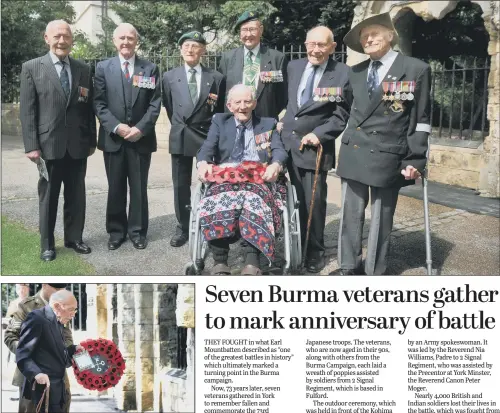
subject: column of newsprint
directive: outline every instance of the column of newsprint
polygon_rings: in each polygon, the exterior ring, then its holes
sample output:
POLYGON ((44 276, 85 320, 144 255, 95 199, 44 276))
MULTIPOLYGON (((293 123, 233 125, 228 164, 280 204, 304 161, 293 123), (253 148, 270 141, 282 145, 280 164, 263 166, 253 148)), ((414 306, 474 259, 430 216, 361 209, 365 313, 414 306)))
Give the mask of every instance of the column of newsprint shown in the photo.
POLYGON ((500 279, 496 277, 336 277, 240 278, 217 277, 197 279, 196 293, 198 334, 197 342, 196 413, 365 413, 500 413, 500 329, 497 325, 500 318, 500 279))

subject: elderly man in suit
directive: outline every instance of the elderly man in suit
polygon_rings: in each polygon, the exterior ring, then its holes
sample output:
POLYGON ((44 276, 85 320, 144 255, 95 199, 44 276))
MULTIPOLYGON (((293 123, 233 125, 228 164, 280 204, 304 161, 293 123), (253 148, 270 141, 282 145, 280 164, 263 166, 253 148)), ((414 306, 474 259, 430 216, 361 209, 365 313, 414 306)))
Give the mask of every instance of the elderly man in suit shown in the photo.
POLYGON ((198 176, 201 181, 207 182, 207 176, 212 175, 214 165, 238 166, 243 162, 257 163, 266 168, 262 176, 263 183, 249 181, 241 182, 210 182, 199 205, 201 219, 200 223, 204 236, 211 248, 215 264, 211 271, 211 275, 229 275, 228 258, 229 246, 242 235, 245 265, 240 275, 260 275, 259 256, 262 252, 271 262, 274 257, 275 232, 280 226, 280 195, 284 193, 278 178, 287 160, 287 155, 279 135, 275 129, 277 121, 273 118, 263 118, 253 115, 253 110, 257 104, 254 90, 251 86, 237 85, 228 92, 228 104, 231 114, 215 114, 208 135, 197 156, 198 176))
POLYGON ((149 219, 147 191, 148 177, 152 154, 157 148, 155 125, 160 112, 161 98, 158 66, 137 56, 135 50, 139 36, 136 29, 130 23, 121 23, 116 28, 113 35, 113 41, 119 55, 100 63, 96 67, 95 84, 95 97, 94 101, 96 113, 100 121, 98 148, 104 152, 104 159, 108 183, 108 198, 106 212, 106 230, 109 235, 108 250, 117 250, 128 236, 136 249, 144 249, 147 245, 147 235, 149 219), (126 212, 127 198, 127 179, 130 190, 130 199, 128 217, 126 212))
POLYGON ((58 200, 62 183, 64 183, 64 245, 78 253, 87 254, 92 251, 82 240, 85 218, 86 195, 85 190, 85 179, 88 157, 94 153, 96 145, 96 131, 95 118, 92 107, 92 83, 90 66, 69 57, 73 41, 72 33, 69 24, 62 20, 48 22, 44 38, 49 48, 49 54, 24 63, 21 70, 20 115, 25 151, 28 158, 41 166, 45 164, 47 176, 41 175, 38 183, 39 205, 39 227, 41 238, 41 251, 40 258, 44 261, 53 261, 56 257, 54 231, 57 216, 58 200))
MULTIPOLYGON (((21 326, 20 336, 16 351, 16 359, 17 365, 24 377, 23 390, 23 397, 30 399, 36 407, 42 399, 46 387, 49 398, 48 412, 52 413, 65 412, 66 401, 66 387, 64 381, 66 368, 71 366, 71 359, 75 352, 83 350, 81 346, 66 343, 64 337, 64 326, 75 316, 77 309, 77 301, 70 291, 63 289, 54 293, 50 297, 48 305, 30 312, 21 326)), ((42 403, 46 403, 45 398, 42 403)))
POLYGON ((286 83, 287 59, 283 53, 261 44, 261 40, 264 28, 257 13, 245 11, 236 22, 235 28, 239 33, 242 46, 223 53, 218 70, 225 76, 227 90, 240 83, 256 88, 257 105, 255 109, 255 115, 259 117, 272 117, 278 120, 278 116, 285 107, 287 102, 287 87, 286 83))
POLYGON ((349 77, 353 87, 354 99, 348 127, 343 134, 337 173, 342 179, 342 206, 338 253, 339 269, 334 273, 344 275, 363 274, 362 261, 362 238, 365 209, 370 198, 371 206, 371 220, 364 271, 368 275, 380 275, 386 272, 390 237, 399 189, 414 182, 425 170, 428 136, 431 130, 429 117, 431 72, 429 65, 417 59, 405 56, 391 49, 399 41, 389 13, 369 17, 354 27, 343 40, 347 46, 358 52, 367 54, 370 58, 352 67, 349 77))
POLYGON ((316 166, 318 146, 322 144, 323 152, 320 166, 310 230, 310 237, 307 254, 306 269, 313 273, 321 272, 325 265, 324 253, 325 255, 324 233, 326 214, 327 184, 327 172, 334 166, 335 150, 335 138, 339 136, 344 129, 348 119, 352 93, 348 78, 348 68, 345 64, 338 62, 331 58, 336 46, 333 34, 327 27, 319 26, 309 31, 306 38, 307 58, 291 61, 288 67, 288 103, 285 115, 280 126, 283 142, 289 154, 288 169, 292 183, 296 188, 300 204, 301 233, 304 241, 310 205, 313 193, 313 184, 316 166))
POLYGON ((171 125, 169 140, 169 150, 172 160, 172 177, 174 189, 174 199, 175 211, 178 223, 176 231, 169 244, 174 247, 179 247, 185 244, 189 237, 189 210, 185 207, 191 204, 191 187, 193 159, 206 138, 212 117, 216 113, 223 112, 224 102, 224 86, 223 75, 216 71, 206 67, 200 63, 201 58, 205 51, 206 40, 200 32, 192 31, 182 35, 178 42, 184 65, 166 72, 163 76, 163 103, 166 109, 171 125))
MULTIPOLYGON (((33 296, 29 296, 25 298, 19 303, 17 308, 12 314, 7 328, 4 335, 4 343, 15 356, 20 338, 21 327, 26 318, 33 310, 45 307, 49 302, 51 296, 56 292, 65 289, 67 284, 55 284, 42 284, 42 288, 33 296)), ((19 387, 19 413, 34 413, 36 409, 31 400, 23 397, 22 387, 24 382, 24 377, 17 367, 12 382, 13 385, 19 387)), ((64 377, 65 389, 66 396, 65 401, 65 413, 70 412, 71 392, 69 380, 67 372, 64 377)), ((68 326, 65 326, 63 330, 63 336, 66 347, 73 344, 72 332, 68 326)))

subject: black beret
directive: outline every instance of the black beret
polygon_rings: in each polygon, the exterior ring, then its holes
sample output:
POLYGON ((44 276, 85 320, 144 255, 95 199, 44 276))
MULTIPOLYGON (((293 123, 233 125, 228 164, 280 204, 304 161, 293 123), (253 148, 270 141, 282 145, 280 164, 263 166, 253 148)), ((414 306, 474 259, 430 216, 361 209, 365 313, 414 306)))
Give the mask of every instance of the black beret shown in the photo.
POLYGON ((182 46, 183 42, 187 40, 191 40, 195 41, 204 45, 206 45, 206 40, 200 32, 196 31, 192 31, 190 32, 185 33, 179 38, 178 42, 178 46, 182 46))
POLYGON ((245 11, 238 19, 235 25, 235 30, 239 30, 237 29, 244 23, 249 22, 247 21, 257 20, 261 17, 258 13, 250 11, 245 11))

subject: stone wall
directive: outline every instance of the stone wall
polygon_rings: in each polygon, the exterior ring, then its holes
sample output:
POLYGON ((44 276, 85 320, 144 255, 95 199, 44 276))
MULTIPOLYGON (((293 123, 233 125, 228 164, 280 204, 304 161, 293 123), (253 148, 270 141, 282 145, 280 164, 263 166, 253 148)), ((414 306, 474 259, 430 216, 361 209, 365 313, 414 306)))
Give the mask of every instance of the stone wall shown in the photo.
POLYGON ((190 412, 194 411, 194 379, 195 333, 194 326, 195 288, 194 284, 179 284, 177 293, 176 308, 177 327, 187 327, 186 353, 187 351, 187 366, 186 370, 175 368, 167 370, 161 378, 162 382, 162 403, 164 412, 190 412))
MULTIPOLYGON (((489 121, 489 136, 485 137, 483 144, 476 149, 431 144, 430 152, 429 173, 429 180, 476 189, 482 196, 491 197, 500 197, 500 166, 499 162, 500 150, 500 66, 499 5, 497 1, 492 0, 472 1, 482 8, 485 27, 490 37, 488 52, 491 57, 491 67, 488 82, 488 104, 487 117, 489 121)), ((355 8, 352 26, 373 15, 381 13, 390 12, 400 35, 400 50, 407 54, 411 54, 411 42, 413 34, 411 27, 402 27, 412 23, 406 21, 398 23, 398 19, 404 19, 406 9, 410 9, 426 21, 442 18, 456 7, 458 1, 400 1, 396 0, 376 1, 361 1, 355 8)), ((347 64, 353 65, 367 59, 366 55, 348 49, 347 64)))

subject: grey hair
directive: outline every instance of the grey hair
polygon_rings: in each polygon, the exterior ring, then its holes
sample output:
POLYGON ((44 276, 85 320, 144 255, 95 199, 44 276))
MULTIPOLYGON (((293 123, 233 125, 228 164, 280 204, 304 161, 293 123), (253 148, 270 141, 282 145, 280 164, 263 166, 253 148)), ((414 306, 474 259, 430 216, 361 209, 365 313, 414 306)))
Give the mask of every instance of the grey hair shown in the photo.
POLYGON ((118 32, 122 29, 128 29, 134 31, 136 35, 137 39, 139 39, 139 34, 137 30, 132 24, 128 23, 121 23, 114 29, 113 34, 113 38, 116 38, 118 34, 118 32))
POLYGON ((57 302, 60 303, 65 301, 69 298, 74 296, 72 292, 68 290, 64 289, 57 291, 52 294, 49 301, 50 306, 57 302))
POLYGON ((250 86, 242 84, 238 84, 234 86, 229 90, 227 98, 227 102, 231 101, 234 94, 239 91, 250 91, 251 95, 251 99, 254 100, 256 99, 256 93, 254 88, 250 86))
POLYGON ((60 19, 58 20, 54 20, 49 22, 46 27, 45 33, 46 33, 51 29, 56 26, 61 25, 67 25, 71 33, 72 33, 71 27, 68 22, 60 19))
POLYGON ((306 37, 307 38, 311 32, 315 30, 320 28, 322 29, 326 29, 328 32, 328 41, 330 42, 334 42, 334 35, 332 31, 332 30, 325 26, 316 26, 308 31, 306 37))

